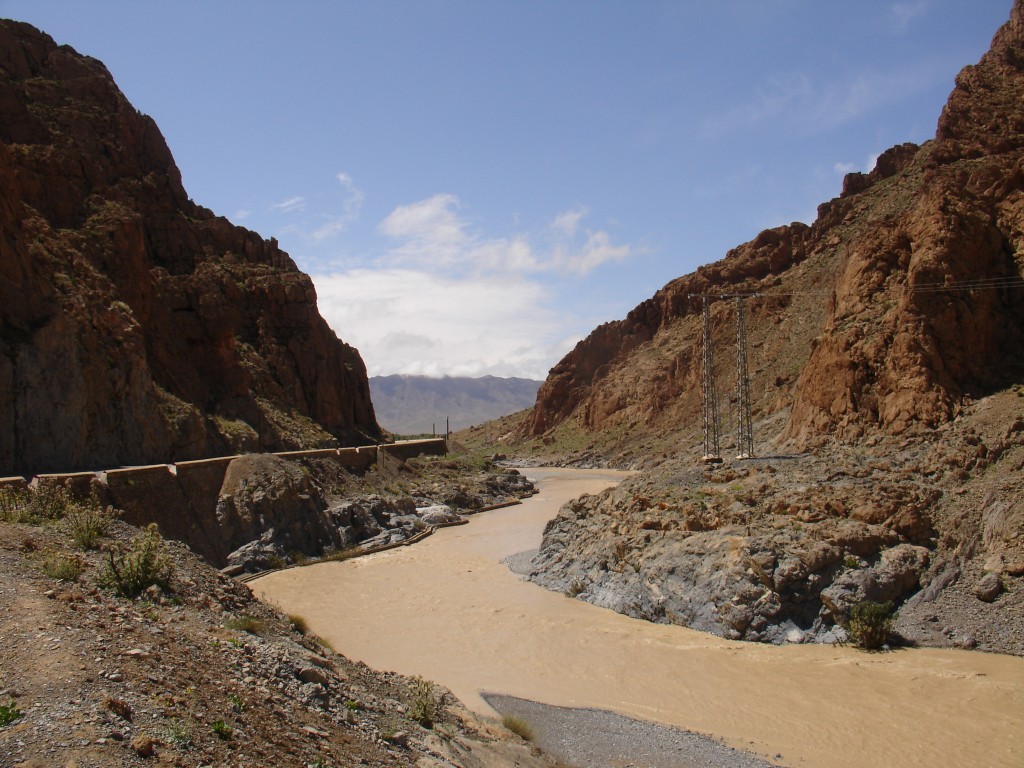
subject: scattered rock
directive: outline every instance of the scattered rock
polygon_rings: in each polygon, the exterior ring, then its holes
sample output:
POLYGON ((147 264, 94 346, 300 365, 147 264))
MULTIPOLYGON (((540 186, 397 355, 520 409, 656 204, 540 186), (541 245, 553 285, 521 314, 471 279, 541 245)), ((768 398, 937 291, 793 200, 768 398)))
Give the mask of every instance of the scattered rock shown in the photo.
POLYGON ((305 683, 314 683, 325 687, 329 685, 329 680, 328 676, 323 669, 317 666, 303 666, 296 673, 298 678, 305 683))
POLYGON ((974 595, 980 600, 984 602, 993 602, 999 595, 1002 591, 1003 587, 1002 582, 998 573, 987 573, 978 581, 974 589, 974 595))
POLYGON ((403 731, 398 731, 385 736, 386 741, 396 746, 407 748, 409 744, 409 734, 403 731))

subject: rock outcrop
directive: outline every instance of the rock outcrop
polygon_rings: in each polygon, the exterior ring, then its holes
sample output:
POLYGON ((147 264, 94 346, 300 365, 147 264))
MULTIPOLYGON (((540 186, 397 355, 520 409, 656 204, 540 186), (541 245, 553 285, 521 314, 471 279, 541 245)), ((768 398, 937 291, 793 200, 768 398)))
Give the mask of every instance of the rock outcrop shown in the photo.
POLYGON ((276 245, 191 202, 169 150, 154 120, 135 111, 104 66, 23 23, 0 20, 0 358, 0 475, 189 459, 258 449, 271 450, 369 442, 379 437, 364 367, 357 351, 339 340, 317 311, 314 285, 276 245))

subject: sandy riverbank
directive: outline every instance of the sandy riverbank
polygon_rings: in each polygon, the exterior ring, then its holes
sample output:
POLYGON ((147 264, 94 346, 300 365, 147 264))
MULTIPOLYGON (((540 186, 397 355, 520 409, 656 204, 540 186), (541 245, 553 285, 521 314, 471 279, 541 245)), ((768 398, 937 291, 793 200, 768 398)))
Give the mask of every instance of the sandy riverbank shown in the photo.
POLYGON ((594 707, 713 735, 733 746, 754 751, 790 766, 1024 766, 1024 659, 960 651, 923 649, 874 654, 830 646, 775 647, 733 642, 682 628, 639 621, 549 592, 523 581, 500 562, 505 557, 537 546, 544 524, 564 501, 585 492, 594 492, 616 479, 611 472, 528 471, 541 480, 541 493, 523 505, 476 516, 469 525, 444 530, 417 545, 361 559, 275 573, 251 584, 257 592, 289 612, 304 615, 313 631, 327 638, 339 652, 378 668, 425 676, 444 684, 472 708, 490 713, 481 690, 568 707, 594 707))

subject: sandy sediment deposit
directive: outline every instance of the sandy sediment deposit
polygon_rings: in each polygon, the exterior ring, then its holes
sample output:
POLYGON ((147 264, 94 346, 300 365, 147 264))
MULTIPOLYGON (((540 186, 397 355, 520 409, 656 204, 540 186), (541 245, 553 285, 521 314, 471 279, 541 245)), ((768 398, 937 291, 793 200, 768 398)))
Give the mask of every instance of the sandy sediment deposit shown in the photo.
POLYGON ((305 616, 312 631, 328 639, 337 651, 377 668, 425 676, 448 687, 474 710, 492 714, 480 692, 498 693, 566 707, 593 707, 712 735, 737 748, 753 751, 788 766, 1024 766, 1024 659, 969 651, 916 649, 870 654, 852 648, 816 645, 772 646, 729 641, 683 628, 640 621, 557 594, 521 580, 500 560, 538 545, 544 524, 567 499, 603 488, 618 478, 608 471, 530 470, 527 475, 540 481, 540 494, 521 505, 474 517, 468 525, 444 530, 414 546, 355 560, 276 572, 251 584, 257 592, 289 613, 305 616))

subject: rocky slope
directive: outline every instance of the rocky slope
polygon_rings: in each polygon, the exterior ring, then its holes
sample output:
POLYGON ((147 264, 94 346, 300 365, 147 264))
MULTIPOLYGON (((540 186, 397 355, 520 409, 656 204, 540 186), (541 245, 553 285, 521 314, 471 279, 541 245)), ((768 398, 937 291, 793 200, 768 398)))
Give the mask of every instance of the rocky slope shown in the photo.
POLYGON ((102 64, 54 41, 25 23, 0 21, 0 343, 0 474, 60 471, 221 455, 262 448, 267 450, 369 442, 379 437, 363 363, 355 350, 338 340, 317 311, 313 284, 276 245, 189 201, 170 151, 154 122, 130 106, 102 64))
MULTIPOLYGON (((502 441, 520 453, 553 456, 570 463, 607 463, 649 469, 619 491, 566 508, 547 532, 534 579, 637 616, 688 624, 729 636, 763 640, 833 637, 833 625, 857 599, 910 599, 933 603, 905 633, 928 642, 982 642, 994 649, 1022 652, 1020 633, 999 638, 1000 616, 1020 616, 1022 543, 1019 384, 1024 336, 1024 4, 1018 1, 981 62, 962 71, 930 143, 897 146, 884 153, 871 173, 848 175, 841 196, 819 207, 817 221, 769 230, 693 274, 675 280, 619 321, 597 329, 553 369, 527 419, 505 422, 502 441), (700 295, 745 294, 756 452, 769 459, 706 470, 700 467, 700 295), (999 587, 986 593, 984 606, 971 592, 983 578, 999 587)), ((734 419, 736 300, 715 298, 711 313, 726 430, 734 419)), ((728 435, 722 452, 736 452, 728 435)))
MULTIPOLYGON (((72 544, 65 521, 42 526, 0 522, 0 717, 0 764, 7 766, 196 766, 259 765, 303 768, 310 766, 437 766, 551 768, 555 763, 498 725, 473 716, 447 692, 429 683, 375 671, 333 653, 326 643, 303 631, 302 617, 288 617, 255 599, 248 588, 210 568, 180 544, 165 543, 160 550, 170 572, 164 587, 152 586, 136 598, 123 597, 101 584, 106 552, 77 550, 72 544)), ((138 538, 139 531, 120 522, 99 543, 107 550, 138 538)))
POLYGON ((433 378, 424 376, 392 375, 372 377, 369 381, 372 397, 379 422, 386 430, 403 435, 430 434, 443 434, 447 422, 451 430, 459 430, 526 409, 535 401, 540 382, 529 379, 486 376, 476 378, 458 377, 433 378))

